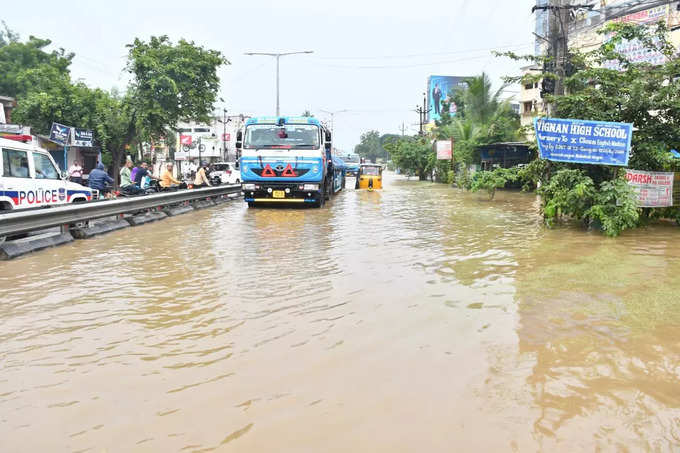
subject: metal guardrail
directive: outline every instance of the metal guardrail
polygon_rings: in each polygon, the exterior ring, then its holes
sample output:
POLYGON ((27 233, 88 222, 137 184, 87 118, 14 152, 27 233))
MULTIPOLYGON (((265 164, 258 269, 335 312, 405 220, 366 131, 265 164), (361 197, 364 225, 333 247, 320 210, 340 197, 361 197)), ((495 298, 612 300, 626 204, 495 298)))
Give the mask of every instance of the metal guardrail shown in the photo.
POLYGON ((240 193, 241 185, 229 185, 171 192, 163 192, 150 195, 111 200, 103 200, 46 208, 36 211, 12 211, 0 215, 0 237, 14 235, 54 227, 67 225, 107 217, 136 212, 148 209, 174 205, 185 202, 215 198, 235 193, 240 193))

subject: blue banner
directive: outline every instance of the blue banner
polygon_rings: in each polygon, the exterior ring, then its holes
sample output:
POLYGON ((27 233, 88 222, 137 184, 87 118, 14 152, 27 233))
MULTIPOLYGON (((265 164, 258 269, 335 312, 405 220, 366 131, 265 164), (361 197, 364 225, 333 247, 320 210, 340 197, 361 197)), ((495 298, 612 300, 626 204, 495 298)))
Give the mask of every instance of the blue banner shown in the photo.
POLYGON ((620 123, 596 121, 546 118, 535 118, 534 123, 535 131, 541 158, 554 161, 574 163, 623 166, 627 166, 630 152, 633 125, 629 123, 620 123))
POLYGON ((67 126, 62 125, 58 123, 52 123, 49 140, 53 142, 65 146, 68 144, 70 135, 71 128, 67 126))

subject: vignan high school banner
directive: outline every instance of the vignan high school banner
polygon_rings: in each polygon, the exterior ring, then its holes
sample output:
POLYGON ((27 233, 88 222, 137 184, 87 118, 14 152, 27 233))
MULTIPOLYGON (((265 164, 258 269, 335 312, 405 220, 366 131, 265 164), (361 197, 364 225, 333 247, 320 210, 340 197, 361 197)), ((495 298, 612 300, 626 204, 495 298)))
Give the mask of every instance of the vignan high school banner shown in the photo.
POLYGON ((629 123, 619 123, 596 121, 544 118, 535 118, 534 123, 537 140, 541 158, 554 161, 576 163, 622 166, 627 166, 630 152, 633 125, 629 123))

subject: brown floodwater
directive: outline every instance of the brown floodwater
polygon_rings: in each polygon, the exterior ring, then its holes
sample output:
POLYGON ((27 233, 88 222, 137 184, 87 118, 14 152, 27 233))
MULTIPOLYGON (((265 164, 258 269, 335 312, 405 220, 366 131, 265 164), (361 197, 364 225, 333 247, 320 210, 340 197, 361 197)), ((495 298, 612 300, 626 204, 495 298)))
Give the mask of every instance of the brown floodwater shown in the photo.
POLYGON ((680 228, 662 224, 612 238, 567 227, 546 231, 537 215, 534 195, 501 192, 493 202, 443 186, 389 177, 384 192, 345 191, 323 209, 249 209, 240 201, 52 249, 0 265, 0 452, 229 451, 247 452, 672 451, 680 450, 680 228))

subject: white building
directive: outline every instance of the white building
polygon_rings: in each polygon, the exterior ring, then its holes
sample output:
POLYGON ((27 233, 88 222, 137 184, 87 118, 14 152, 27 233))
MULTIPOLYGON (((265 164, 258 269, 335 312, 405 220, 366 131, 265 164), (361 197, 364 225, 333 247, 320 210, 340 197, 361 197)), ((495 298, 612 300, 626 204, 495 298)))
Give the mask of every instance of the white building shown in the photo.
POLYGON ((248 117, 244 115, 233 115, 229 116, 215 116, 210 124, 191 122, 179 124, 176 141, 175 161, 192 161, 198 163, 199 159, 210 162, 225 161, 233 161, 237 159, 235 144, 237 131, 242 127, 248 117))

